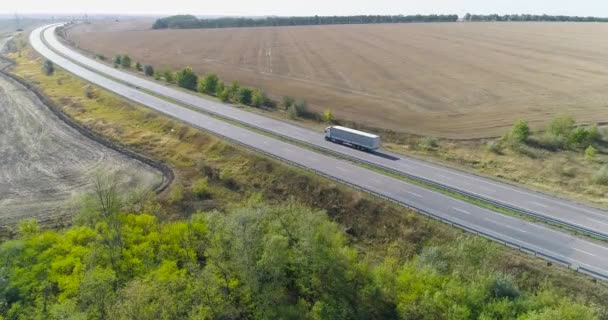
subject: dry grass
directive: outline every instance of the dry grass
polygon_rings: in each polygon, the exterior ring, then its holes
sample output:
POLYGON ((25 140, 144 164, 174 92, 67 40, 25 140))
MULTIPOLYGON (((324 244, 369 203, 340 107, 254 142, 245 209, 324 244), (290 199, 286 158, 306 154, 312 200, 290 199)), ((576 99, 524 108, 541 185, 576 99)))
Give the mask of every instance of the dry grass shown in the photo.
POLYGON ((130 22, 125 25, 108 23, 78 27, 70 32, 70 37, 83 49, 111 57, 116 54, 128 53, 137 60, 163 68, 175 69, 190 65, 200 72, 214 71, 227 80, 238 80, 247 85, 263 88, 276 98, 285 95, 306 98, 317 111, 332 109, 338 118, 350 120, 369 126, 420 134, 454 138, 472 138, 498 136, 518 118, 524 117, 537 127, 545 123, 554 113, 572 113, 583 123, 595 122, 608 117, 605 89, 608 75, 600 71, 608 68, 608 61, 604 57, 608 49, 608 42, 602 41, 602 35, 608 31, 608 25, 592 23, 482 23, 314 26, 188 30, 141 30, 142 25, 130 22))

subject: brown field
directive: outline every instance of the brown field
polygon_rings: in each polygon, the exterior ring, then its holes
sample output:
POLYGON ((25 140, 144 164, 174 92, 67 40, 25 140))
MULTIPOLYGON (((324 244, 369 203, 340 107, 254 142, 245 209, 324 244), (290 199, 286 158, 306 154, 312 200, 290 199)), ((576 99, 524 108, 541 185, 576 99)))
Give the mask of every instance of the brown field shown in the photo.
POLYGON ((184 30, 142 30, 143 24, 131 23, 105 23, 76 27, 68 34, 81 49, 110 56, 127 53, 143 63, 150 63, 158 67, 176 69, 190 64, 200 73, 212 71, 229 81, 238 79, 242 84, 265 89, 273 98, 288 95, 305 98, 315 110, 331 109, 337 117, 373 126, 405 132, 454 138, 475 138, 501 135, 516 119, 525 118, 536 128, 541 128, 553 114, 571 113, 582 123, 608 122, 608 24, 590 23, 458 23, 436 24, 362 25, 184 30))

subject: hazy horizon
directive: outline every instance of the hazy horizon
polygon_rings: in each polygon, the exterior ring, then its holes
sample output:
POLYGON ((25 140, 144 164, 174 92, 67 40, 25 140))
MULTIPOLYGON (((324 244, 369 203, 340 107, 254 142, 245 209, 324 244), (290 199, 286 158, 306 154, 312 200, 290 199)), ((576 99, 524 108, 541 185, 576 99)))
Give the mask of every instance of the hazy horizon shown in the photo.
POLYGON ((284 16, 382 14, 457 14, 461 16, 468 12, 478 14, 540 14, 582 16, 595 16, 608 17, 608 3, 595 0, 568 1, 564 0, 535 0, 531 1, 519 0, 506 1, 462 0, 457 4, 449 0, 405 1, 391 0, 355 0, 345 3, 314 0, 289 4, 276 0, 219 2, 203 3, 192 0, 178 0, 152 3, 143 0, 121 1, 117 0, 95 1, 60 0, 42 3, 38 0, 22 0, 14 2, 4 1, 0 4, 0 15, 13 15, 17 13, 21 15, 86 15, 162 16, 176 14, 190 14, 208 16, 225 16, 229 15, 246 16, 267 16, 271 15, 284 16))

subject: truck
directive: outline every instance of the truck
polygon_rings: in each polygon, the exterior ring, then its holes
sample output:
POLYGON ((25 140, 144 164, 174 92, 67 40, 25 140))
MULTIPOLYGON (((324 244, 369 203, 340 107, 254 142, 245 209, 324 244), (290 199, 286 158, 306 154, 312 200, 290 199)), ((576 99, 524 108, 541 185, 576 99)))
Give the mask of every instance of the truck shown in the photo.
POLYGON ((376 135, 341 126, 330 126, 325 129, 325 140, 333 142, 352 146, 353 148, 365 151, 373 151, 380 148, 380 137, 376 135))

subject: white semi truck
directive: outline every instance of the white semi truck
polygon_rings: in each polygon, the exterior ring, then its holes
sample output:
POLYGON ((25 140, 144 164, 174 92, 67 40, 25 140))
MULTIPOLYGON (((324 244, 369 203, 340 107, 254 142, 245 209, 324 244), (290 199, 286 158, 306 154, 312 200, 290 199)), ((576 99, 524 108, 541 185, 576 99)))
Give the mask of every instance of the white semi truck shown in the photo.
POLYGON ((325 140, 337 143, 346 144, 358 149, 366 151, 372 151, 377 150, 380 146, 380 137, 376 135, 356 130, 349 128, 338 126, 330 126, 325 129, 325 140))

